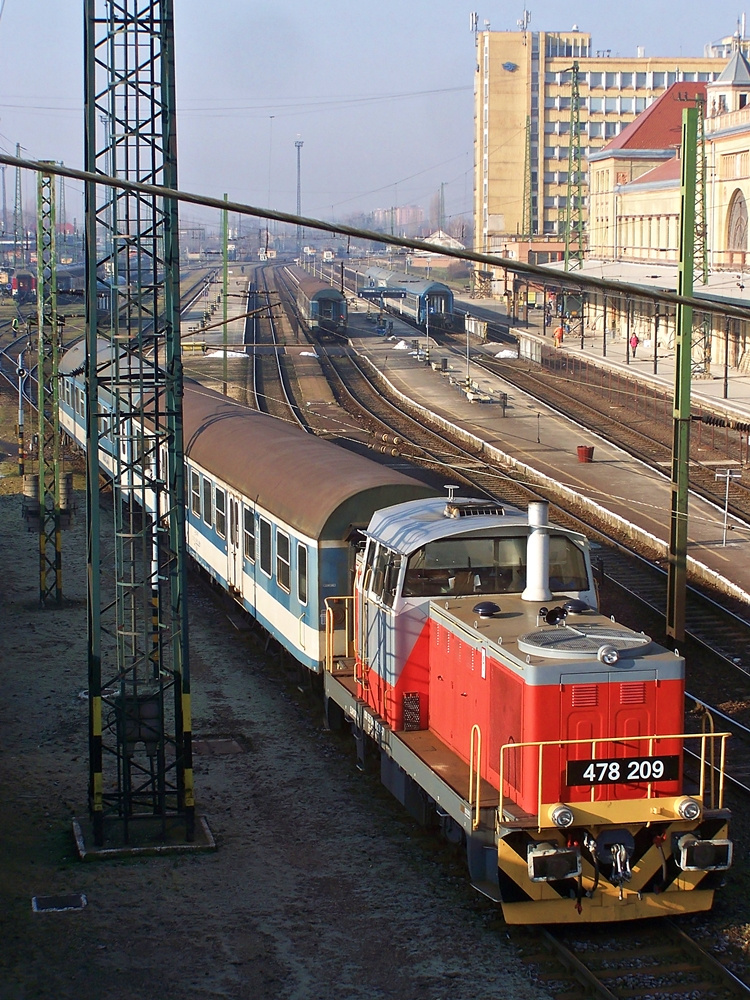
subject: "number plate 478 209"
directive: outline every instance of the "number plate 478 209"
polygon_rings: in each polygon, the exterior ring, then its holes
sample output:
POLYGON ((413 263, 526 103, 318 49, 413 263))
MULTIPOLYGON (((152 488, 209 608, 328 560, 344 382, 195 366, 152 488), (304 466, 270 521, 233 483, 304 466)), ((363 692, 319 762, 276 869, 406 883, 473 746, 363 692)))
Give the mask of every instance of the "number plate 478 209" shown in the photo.
POLYGON ((679 758, 676 754, 656 757, 640 757, 571 761, 567 765, 567 782, 568 786, 625 783, 640 783, 669 780, 676 780, 679 776, 679 758))

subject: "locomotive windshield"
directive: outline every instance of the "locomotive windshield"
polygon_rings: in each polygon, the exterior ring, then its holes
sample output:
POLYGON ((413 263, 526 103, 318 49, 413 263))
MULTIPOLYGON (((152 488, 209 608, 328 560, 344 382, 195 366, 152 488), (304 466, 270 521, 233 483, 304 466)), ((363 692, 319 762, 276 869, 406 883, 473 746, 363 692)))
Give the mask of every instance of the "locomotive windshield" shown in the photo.
MULTIPOLYGON (((521 593, 526 585, 526 562, 527 540, 526 535, 513 537, 470 537, 442 539, 429 543, 412 554, 408 560, 403 589, 404 597, 435 596, 443 594, 476 594, 521 593)), ((585 559, 582 550, 566 536, 550 534, 550 588, 554 591, 583 591, 589 588, 585 559)))

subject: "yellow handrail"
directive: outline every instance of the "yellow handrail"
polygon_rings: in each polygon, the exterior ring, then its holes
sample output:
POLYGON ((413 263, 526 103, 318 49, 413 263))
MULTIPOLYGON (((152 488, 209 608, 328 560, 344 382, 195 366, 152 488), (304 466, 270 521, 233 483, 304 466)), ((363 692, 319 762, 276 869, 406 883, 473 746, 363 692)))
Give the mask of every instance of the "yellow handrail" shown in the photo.
MULTIPOLYGON (((565 746, 591 746, 591 758, 595 761, 597 744, 616 745, 631 745, 636 742, 648 742, 648 755, 653 757, 655 741, 680 740, 682 745, 687 740, 699 740, 701 749, 700 756, 700 767, 699 790, 696 796, 703 802, 706 791, 706 757, 707 741, 711 741, 710 746, 715 748, 715 741, 720 740, 720 761, 718 769, 719 787, 717 808, 723 808, 726 746, 730 733, 705 733, 699 734, 691 733, 635 736, 603 737, 573 740, 532 741, 506 744, 500 748, 499 771, 499 800, 498 804, 499 816, 503 816, 505 769, 506 751, 533 748, 538 749, 537 804, 538 820, 541 816, 543 763, 544 750, 548 747, 561 748, 565 746)), ((711 787, 711 807, 714 808, 714 788, 711 787)), ((592 785, 591 796, 593 802, 596 786, 592 785)), ((648 786, 650 799, 653 782, 649 781, 648 786)), ((713 771, 717 770, 713 765, 709 765, 713 771)))
POLYGON ((471 728, 470 745, 469 778, 469 788, 468 801, 471 809, 474 799, 474 785, 475 735, 476 733, 476 795, 475 812, 472 824, 474 831, 478 828, 480 821, 480 783, 481 779, 480 775, 481 767, 481 731, 479 725, 475 724, 471 728))

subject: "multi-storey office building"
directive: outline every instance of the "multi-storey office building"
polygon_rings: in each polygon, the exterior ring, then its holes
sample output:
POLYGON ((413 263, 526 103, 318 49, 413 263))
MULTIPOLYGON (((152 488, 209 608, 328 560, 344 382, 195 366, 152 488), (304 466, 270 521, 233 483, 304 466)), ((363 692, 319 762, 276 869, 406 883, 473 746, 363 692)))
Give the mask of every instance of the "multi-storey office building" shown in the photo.
POLYGON ((726 65, 726 58, 700 57, 647 57, 642 54, 626 58, 592 50, 591 34, 574 30, 568 32, 484 31, 476 33, 475 133, 475 239, 478 250, 496 253, 509 236, 534 234, 547 236, 563 234, 567 217, 571 114, 572 66, 578 64, 579 105, 584 207, 587 194, 586 172, 588 156, 606 144, 671 85, 680 81, 705 82, 715 79, 726 65))

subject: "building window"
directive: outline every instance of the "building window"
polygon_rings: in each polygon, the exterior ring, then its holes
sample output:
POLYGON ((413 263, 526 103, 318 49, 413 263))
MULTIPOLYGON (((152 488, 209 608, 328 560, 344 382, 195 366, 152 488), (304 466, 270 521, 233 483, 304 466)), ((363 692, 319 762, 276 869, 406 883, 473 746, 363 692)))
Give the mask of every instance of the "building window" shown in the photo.
POLYGON ((637 72, 635 75, 635 85, 636 89, 645 89, 647 86, 647 73, 643 72, 637 72))
POLYGON ((215 524, 218 535, 223 538, 226 536, 226 495, 224 490, 217 487, 215 491, 215 524))
POLYGON ((286 592, 290 592, 290 540, 287 534, 277 529, 276 540, 276 574, 278 583, 286 592))
POLYGON ((198 472, 190 470, 190 498, 191 512, 199 518, 201 514, 200 479, 198 472))
POLYGON ((634 98, 630 97, 621 97, 620 100, 620 112, 624 114, 634 113, 634 98))
POLYGON ((663 89, 665 86, 665 72, 654 72, 652 76, 652 85, 654 89, 663 89))
POLYGON ((213 525, 213 504, 212 499, 213 495, 212 482, 204 476, 203 481, 203 520, 209 527, 213 525))
POLYGON ((589 109, 590 113, 602 113, 604 108, 604 99, 600 98, 590 97, 589 100, 589 109))
POLYGON ((591 72, 589 75, 589 85, 590 89, 601 87, 603 86, 603 73, 599 72, 591 72))
POLYGON ((727 233, 727 249, 731 250, 744 251, 748 250, 748 214, 746 202, 741 190, 736 190, 732 197, 729 210, 727 233))
POLYGON ((633 87, 633 72, 621 72, 620 77, 620 85, 621 89, 633 87))
POLYGON ((271 525, 266 519, 261 517, 259 520, 259 539, 260 547, 259 558, 261 570, 270 578, 272 562, 271 525))
POLYGON ((602 122, 588 122, 588 133, 591 138, 600 137, 602 134, 602 122))
POLYGON ((298 599, 301 604, 307 604, 308 598, 308 558, 307 547, 301 543, 298 543, 297 552, 297 585, 298 599))
POLYGON ((618 107, 617 109, 618 102, 618 98, 605 98, 605 113, 608 114, 617 113, 618 107))
POLYGON ((646 98, 642 97, 635 97, 635 113, 638 114, 643 112, 646 108, 648 102, 646 98))
POLYGON ((619 84, 618 73, 609 72, 605 74, 605 89, 614 89, 618 88, 619 84))
POLYGON ((254 510, 245 506, 243 516, 243 548, 245 558, 252 562, 255 562, 255 515, 254 510))

